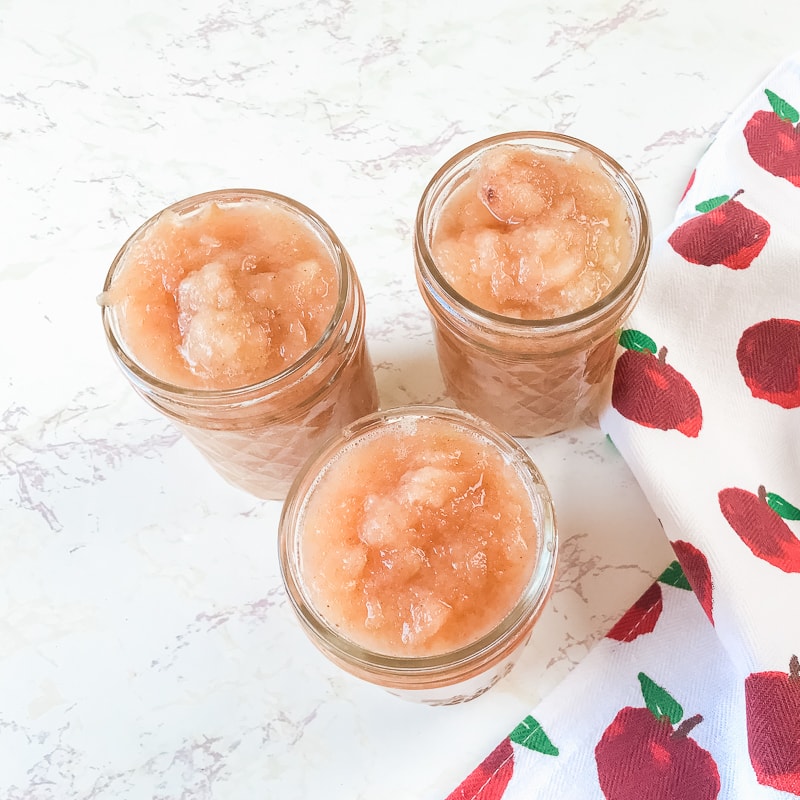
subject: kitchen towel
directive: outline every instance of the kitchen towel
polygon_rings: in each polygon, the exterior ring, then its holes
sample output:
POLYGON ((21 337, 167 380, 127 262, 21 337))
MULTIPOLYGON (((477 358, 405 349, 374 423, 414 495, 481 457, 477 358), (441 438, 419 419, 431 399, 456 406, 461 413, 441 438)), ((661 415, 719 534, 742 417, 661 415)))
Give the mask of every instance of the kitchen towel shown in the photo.
POLYGON ((716 798, 776 799, 800 796, 800 383, 800 57, 784 61, 724 124, 692 175, 671 227, 655 242, 643 296, 620 337, 620 353, 601 425, 626 459, 674 546, 675 560, 566 680, 523 720, 451 794, 447 800, 488 800, 524 798, 599 800, 712 800, 716 798))

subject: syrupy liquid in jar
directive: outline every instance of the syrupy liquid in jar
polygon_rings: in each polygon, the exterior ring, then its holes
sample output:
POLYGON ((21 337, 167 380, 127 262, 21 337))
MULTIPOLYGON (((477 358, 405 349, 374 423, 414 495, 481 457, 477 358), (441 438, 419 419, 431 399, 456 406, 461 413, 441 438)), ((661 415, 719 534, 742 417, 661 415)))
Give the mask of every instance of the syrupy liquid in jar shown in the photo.
POLYGON ((448 393, 460 407, 485 418, 516 436, 543 436, 580 422, 593 420, 613 366, 619 329, 638 299, 650 244, 649 221, 643 199, 628 175, 605 154, 584 142, 557 134, 522 132, 498 136, 467 148, 442 167, 425 190, 419 208, 414 241, 418 283, 432 319, 440 368, 448 393))
POLYGON ((130 238, 113 263, 100 299, 111 351, 138 393, 176 422, 220 474, 234 484, 262 498, 282 499, 301 464, 323 439, 377 407, 377 391, 364 340, 364 300, 352 262, 331 230, 309 209, 286 197, 256 190, 225 190, 182 200, 152 218, 130 238))
POLYGON ((555 571, 557 539, 552 503, 544 479, 519 443, 484 421, 460 410, 421 406, 409 406, 371 414, 350 426, 307 462, 287 497, 279 528, 281 567, 288 596, 307 635, 336 665, 407 699, 433 704, 460 703, 482 694, 513 667, 548 597, 555 571))
POLYGON ((496 314, 523 319, 550 319, 570 315, 597 302, 615 286, 630 264, 633 242, 625 201, 595 155, 585 150, 566 156, 537 151, 524 145, 498 145, 481 156, 468 179, 442 204, 431 247, 434 259, 447 282, 473 304, 496 314))
POLYGON ((357 644, 378 653, 407 656, 436 655, 468 645, 495 627, 514 607, 531 576, 537 553, 537 531, 528 492, 514 467, 482 440, 437 419, 408 420, 355 442, 334 460, 320 479, 303 515, 301 556, 311 601, 340 633, 357 644))

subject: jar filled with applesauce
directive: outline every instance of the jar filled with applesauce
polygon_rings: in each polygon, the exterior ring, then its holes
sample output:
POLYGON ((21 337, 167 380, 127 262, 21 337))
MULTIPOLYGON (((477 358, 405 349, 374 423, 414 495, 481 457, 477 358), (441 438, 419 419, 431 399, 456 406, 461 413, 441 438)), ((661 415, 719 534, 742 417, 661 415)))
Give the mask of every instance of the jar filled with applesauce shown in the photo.
POLYGON ((305 633, 323 654, 348 673, 409 700, 436 705, 460 704, 485 692, 510 671, 530 637, 551 590, 557 562, 557 532, 552 501, 544 479, 524 449, 516 441, 484 421, 460 410, 426 406, 410 406, 374 413, 352 424, 309 459, 289 492, 279 525, 279 557, 286 592, 305 633))
POLYGON ((486 419, 515 436, 544 436, 594 419, 612 373, 620 328, 640 297, 651 240, 649 216, 642 195, 629 175, 610 157, 590 144, 556 133, 530 131, 503 134, 479 142, 458 153, 439 169, 423 192, 416 217, 414 248, 417 283, 431 316, 439 364, 447 392, 458 406, 486 419))
POLYGON ((260 190, 232 189, 204 193, 173 204, 143 224, 127 241, 112 262, 100 301, 105 332, 114 358, 137 393, 176 424, 224 479, 262 499, 283 499, 301 464, 331 434, 378 407, 376 385, 364 337, 365 307, 361 286, 349 255, 331 228, 313 211, 288 197, 260 190))

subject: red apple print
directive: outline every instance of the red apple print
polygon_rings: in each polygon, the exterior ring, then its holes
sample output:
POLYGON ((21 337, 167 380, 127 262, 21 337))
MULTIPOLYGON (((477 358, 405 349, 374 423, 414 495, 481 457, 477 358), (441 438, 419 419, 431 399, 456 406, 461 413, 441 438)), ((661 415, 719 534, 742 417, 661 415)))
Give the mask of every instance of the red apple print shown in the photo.
POLYGON ((450 795, 445 800, 497 800, 502 797, 513 774, 514 764, 514 751, 512 742, 529 750, 552 756, 558 756, 559 750, 552 742, 536 719, 528 715, 450 795))
POLYGON ((676 430, 688 437, 697 437, 702 426, 702 413, 699 399, 693 387, 685 377, 666 362, 667 349, 663 347, 656 353, 656 345, 647 335, 635 330, 625 330, 620 337, 620 343, 626 350, 616 364, 612 390, 612 405, 622 416, 644 426, 664 430, 676 430))
POLYGON ((719 795, 720 781, 717 766, 710 754, 689 737, 691 730, 703 721, 699 714, 682 721, 683 709, 669 694, 641 672, 639 678, 647 708, 624 707, 619 712, 603 734, 595 749, 595 756, 600 786, 607 800, 712 800, 719 795))
POLYGON ((740 371, 754 398, 762 399, 787 409, 800 407, 800 320, 772 318, 755 324, 744 331, 737 347, 737 359, 740 371))
POLYGON ((764 90, 772 107, 772 111, 758 110, 747 123, 743 131, 749 153, 755 163, 773 175, 785 179, 794 185, 800 187, 800 129, 796 126, 800 116, 797 110, 769 89, 764 90))
POLYGON ((712 578, 706 557, 701 551, 689 542, 678 540, 671 543, 685 575, 708 618, 713 623, 713 606, 712 591, 713 585, 712 578))
POLYGON ((767 492, 762 484, 757 495, 740 488, 726 488, 718 493, 719 508, 729 524, 753 553, 759 558, 788 573, 800 573, 800 541, 784 520, 800 520, 800 510, 776 494, 767 492))
POLYGON ((682 201, 686 196, 693 185, 696 175, 696 169, 692 171, 692 172, 686 186, 680 199, 682 201))
POLYGON ((642 635, 652 632, 663 610, 663 603, 662 592, 658 582, 654 582, 638 599, 618 621, 607 634, 608 638, 623 642, 630 642, 642 635))
POLYGON ((498 800, 502 797, 513 774, 514 764, 514 751, 510 740, 507 736, 456 789, 445 800, 498 800))
MULTIPOLYGON (((663 611, 663 595, 659 584, 665 584, 681 590, 692 591, 692 587, 683 571, 681 564, 677 560, 670 563, 657 579, 621 618, 607 634, 608 638, 623 642, 630 642, 642 635, 653 631, 663 611)), ((672 545, 685 545, 693 547, 687 543, 679 542, 672 545)), ((707 601, 710 609, 710 592, 707 601)), ((710 591, 710 574, 708 578, 710 591)))
POLYGON ((800 662, 796 654, 790 658, 789 673, 773 671, 750 674, 745 680, 746 721, 749 753, 752 765, 759 783, 800 796, 800 662))
POLYGON ((696 209, 702 213, 677 227, 667 239, 676 252, 689 262, 706 266, 723 265, 736 271, 747 268, 764 247, 769 237, 770 225, 765 219, 736 200, 743 190, 739 190, 731 197, 725 195, 713 198, 697 205, 696 209))

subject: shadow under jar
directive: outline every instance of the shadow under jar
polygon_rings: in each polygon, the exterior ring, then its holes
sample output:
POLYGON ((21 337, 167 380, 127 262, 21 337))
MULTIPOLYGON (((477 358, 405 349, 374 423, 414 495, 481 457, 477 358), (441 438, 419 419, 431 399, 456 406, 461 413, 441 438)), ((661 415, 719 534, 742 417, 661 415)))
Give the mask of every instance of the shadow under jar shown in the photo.
POLYGON ((440 369, 448 394, 458 406, 484 418, 515 436, 544 436, 596 418, 598 402, 607 387, 615 360, 619 331, 640 296, 651 242, 650 223, 643 197, 629 175, 613 159, 588 143, 555 133, 528 131, 499 135, 471 145, 444 164, 425 189, 418 208, 414 238, 417 284, 431 316, 440 369))
POLYGON ((279 558, 287 594, 306 635, 332 662, 355 676, 409 700, 438 705, 461 703, 484 693, 511 669, 528 639, 550 593, 557 561, 557 534, 552 500, 542 476, 521 445, 484 421, 458 409, 408 406, 372 414, 353 424, 310 459, 289 492, 279 526, 279 558))
POLYGON ((362 290, 351 259, 332 229, 310 209, 287 197, 265 191, 230 189, 193 196, 168 207, 142 225, 121 248, 109 270, 100 302, 106 336, 115 360, 137 393, 176 424, 222 477, 262 499, 283 499, 303 461, 329 436, 378 406, 376 385, 364 338, 365 310, 362 290))

